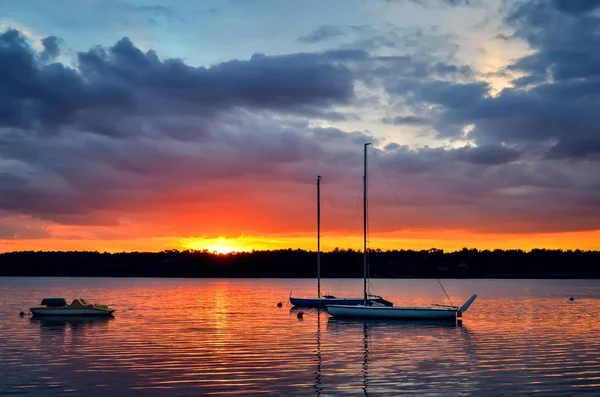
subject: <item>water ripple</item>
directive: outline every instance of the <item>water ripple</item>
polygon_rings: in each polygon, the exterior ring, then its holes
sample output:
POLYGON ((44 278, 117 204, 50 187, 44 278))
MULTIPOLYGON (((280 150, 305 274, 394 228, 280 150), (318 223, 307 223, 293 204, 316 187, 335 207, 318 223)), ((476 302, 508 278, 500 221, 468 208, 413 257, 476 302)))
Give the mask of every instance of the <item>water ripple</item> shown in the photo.
MULTIPOLYGON (((447 280, 445 287, 459 301, 478 291, 480 296, 459 325, 379 321, 340 321, 316 310, 307 310, 303 320, 297 320, 295 311, 274 306, 279 301, 285 301, 291 289, 305 295, 313 294, 312 280, 167 280, 145 279, 0 279, 0 395, 80 395, 92 396, 149 395, 389 395, 450 396, 545 395, 575 396, 596 395, 600 386, 600 328, 597 323, 600 312, 600 282, 577 280, 447 280), (90 300, 106 302, 117 309, 115 319, 34 319, 15 315, 21 310, 36 303, 45 296, 85 297, 90 300), (565 299, 575 291, 584 298, 571 302, 565 299)), ((427 304, 441 300, 427 280, 375 280, 378 292, 394 301, 409 304, 427 304)), ((353 294, 360 284, 355 280, 327 280, 338 295, 353 294)))

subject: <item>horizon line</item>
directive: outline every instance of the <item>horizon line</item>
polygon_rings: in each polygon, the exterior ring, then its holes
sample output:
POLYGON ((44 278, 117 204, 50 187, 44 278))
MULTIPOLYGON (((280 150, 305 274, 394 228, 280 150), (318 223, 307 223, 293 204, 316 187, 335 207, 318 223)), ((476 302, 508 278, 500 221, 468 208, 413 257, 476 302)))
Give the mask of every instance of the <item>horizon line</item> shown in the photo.
MULTIPOLYGON (((240 250, 234 249, 228 252, 219 252, 215 250, 205 249, 189 249, 168 248, 158 251, 136 251, 138 250, 124 251, 78 250, 24 250, 0 252, 0 255, 24 253, 87 253, 110 254, 126 254, 143 253, 148 254, 175 253, 205 253, 223 256, 242 254, 269 252, 290 251, 300 251, 317 254, 317 250, 287 247, 289 248, 240 250)), ((434 252, 453 253, 465 251, 490 252, 501 251, 505 252, 518 251, 529 253, 536 251, 567 252, 576 252, 599 253, 600 249, 584 249, 576 248, 572 249, 554 248, 532 248, 528 249, 518 248, 504 248, 484 249, 464 247, 460 249, 450 250, 446 250, 442 248, 431 247, 427 249, 416 249, 406 248, 392 249, 368 248, 367 252, 383 253, 396 252, 434 252)), ((353 251, 351 252, 363 253, 362 249, 336 247, 330 250, 321 250, 321 254, 353 251)))

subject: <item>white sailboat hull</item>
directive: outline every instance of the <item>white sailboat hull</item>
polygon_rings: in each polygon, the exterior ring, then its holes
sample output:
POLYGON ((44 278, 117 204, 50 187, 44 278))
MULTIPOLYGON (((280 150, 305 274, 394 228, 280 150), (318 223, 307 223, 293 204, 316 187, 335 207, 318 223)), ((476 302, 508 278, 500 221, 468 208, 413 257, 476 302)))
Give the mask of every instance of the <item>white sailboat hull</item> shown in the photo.
POLYGON ((398 319, 443 320, 456 320, 458 312, 456 309, 427 307, 384 307, 364 306, 330 305, 325 308, 329 314, 335 317, 356 318, 398 319))
POLYGON ((400 307, 394 306, 390 307, 374 306, 367 306, 361 305, 357 306, 339 305, 334 305, 326 306, 327 313, 335 317, 354 318, 387 319, 402 319, 435 320, 455 320, 463 314, 467 310, 477 297, 474 293, 460 308, 456 307, 400 307))

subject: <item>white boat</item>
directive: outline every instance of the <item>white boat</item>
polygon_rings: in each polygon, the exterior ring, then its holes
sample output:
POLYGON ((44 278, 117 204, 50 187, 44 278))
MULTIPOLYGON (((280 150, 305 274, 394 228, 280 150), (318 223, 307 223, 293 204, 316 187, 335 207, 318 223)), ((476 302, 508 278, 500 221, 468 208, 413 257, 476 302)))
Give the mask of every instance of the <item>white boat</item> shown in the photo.
MULTIPOLYGON (((328 294, 322 295, 321 290, 321 275, 320 256, 321 252, 320 245, 320 185, 322 177, 317 174, 317 297, 310 298, 294 297, 290 295, 289 299, 291 304, 296 307, 317 308, 323 308, 330 304, 353 305, 358 305, 364 302, 363 297, 343 298, 339 298, 328 294)), ((392 303, 377 295, 369 295, 367 297, 369 303, 374 303, 381 304, 385 306, 391 306, 392 303)))
POLYGON ((330 315, 337 317, 352 317, 382 319, 403 319, 426 320, 455 320, 462 317, 462 313, 466 311, 476 298, 476 293, 471 298, 464 303, 460 308, 455 306, 408 307, 397 307, 399 306, 388 307, 373 305, 369 306, 361 305, 352 306, 346 305, 330 305, 325 308, 330 315))
POLYGON ((368 301, 367 296, 368 261, 367 254, 367 147, 371 144, 367 142, 364 146, 364 173, 363 178, 364 236, 363 257, 364 287, 364 296, 362 305, 327 305, 326 309, 329 314, 335 317, 358 318, 383 319, 408 319, 431 320, 451 320, 456 321, 470 306, 477 297, 475 293, 460 307, 439 305, 427 307, 400 307, 396 306, 388 307, 368 301))
POLYGON ((39 306, 29 308, 33 316, 112 316, 112 314, 115 310, 106 305, 96 303, 92 304, 88 303, 85 299, 74 299, 69 306, 64 298, 44 298, 39 306))

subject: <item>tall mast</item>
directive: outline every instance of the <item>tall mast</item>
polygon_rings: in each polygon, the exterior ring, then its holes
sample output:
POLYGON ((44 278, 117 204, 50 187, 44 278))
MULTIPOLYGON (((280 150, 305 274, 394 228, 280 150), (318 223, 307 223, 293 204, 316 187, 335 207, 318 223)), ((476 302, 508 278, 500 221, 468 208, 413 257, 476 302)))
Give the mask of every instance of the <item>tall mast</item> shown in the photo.
POLYGON ((318 298, 321 298, 321 292, 320 269, 320 186, 321 176, 317 175, 317 268, 318 290, 318 298))
POLYGON ((364 163, 363 186, 363 218, 364 228, 363 233, 364 237, 363 258, 363 276, 364 301, 364 305, 367 306, 367 274, 368 270, 367 251, 367 147, 372 143, 364 143, 364 163))

